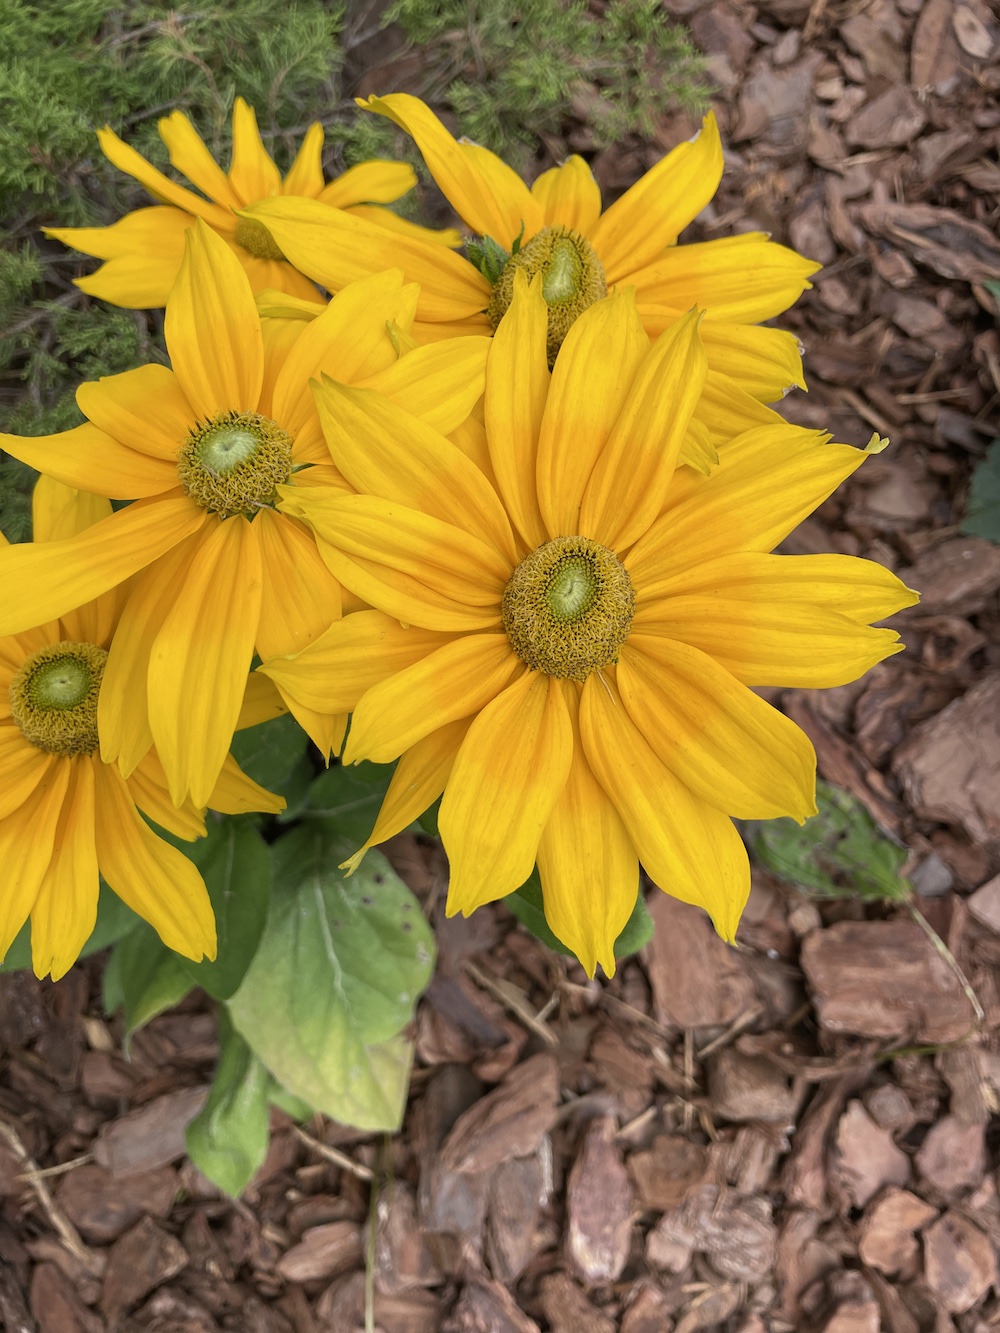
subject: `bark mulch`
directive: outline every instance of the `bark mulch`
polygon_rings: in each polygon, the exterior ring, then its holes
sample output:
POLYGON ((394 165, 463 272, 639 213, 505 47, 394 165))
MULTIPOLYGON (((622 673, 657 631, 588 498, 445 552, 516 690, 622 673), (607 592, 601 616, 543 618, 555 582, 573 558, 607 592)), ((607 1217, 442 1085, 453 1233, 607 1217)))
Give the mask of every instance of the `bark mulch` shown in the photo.
MULTIPOLYGON (((729 167, 721 191, 688 240, 762 228, 825 263, 812 291, 781 322, 803 340, 810 391, 785 400, 790 418, 862 444, 874 428, 894 441, 788 540, 788 552, 837 551, 879 559, 924 593, 922 603, 898 618, 908 650, 849 687, 772 695, 816 742, 822 777, 853 794, 905 849, 919 908, 953 953, 953 968, 907 909, 810 898, 760 871, 735 951, 720 944, 701 914, 654 892, 655 940, 610 982, 594 983, 529 937, 500 906, 463 921, 440 919, 447 870, 435 845, 408 835, 392 844, 392 859, 440 925, 441 962, 415 1023, 417 1058, 404 1131, 385 1142, 320 1120, 298 1127, 276 1112, 267 1163, 240 1202, 223 1199, 184 1158, 184 1126, 201 1104, 216 1056, 214 1017, 199 995, 140 1030, 124 1058, 119 1022, 101 1013, 98 960, 88 960, 55 987, 22 975, 0 977, 0 1326, 11 1332, 354 1333, 365 1328, 366 1269, 373 1278, 374 1327, 385 1333, 689 1333, 705 1328, 745 1333, 983 1333, 998 1326, 1000 1064, 1000 548, 960 531, 971 471, 999 430, 1000 340, 991 281, 999 280, 1000 20, 984 0, 667 0, 709 55, 729 167)), ((593 155, 602 187, 619 191, 695 126, 673 116, 653 147, 636 142, 593 155)), ((362 85, 419 91, 419 76, 385 39, 353 53, 362 85)), ((594 147, 583 118, 549 146, 554 158, 594 147)))

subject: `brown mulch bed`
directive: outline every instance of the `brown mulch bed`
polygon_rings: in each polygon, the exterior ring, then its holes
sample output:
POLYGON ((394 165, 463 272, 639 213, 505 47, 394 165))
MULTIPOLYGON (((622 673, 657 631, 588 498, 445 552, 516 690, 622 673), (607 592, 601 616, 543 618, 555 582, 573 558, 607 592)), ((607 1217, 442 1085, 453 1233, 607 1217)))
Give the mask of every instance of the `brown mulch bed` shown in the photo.
MULTIPOLYGON (((199 995, 136 1033, 126 1060, 119 1025, 101 1012, 99 961, 88 960, 55 987, 22 975, 0 977, 0 1327, 11 1332, 353 1333, 364 1328, 366 1268, 374 1275, 374 1325, 384 1333, 689 1333, 704 1328, 746 1333, 983 1333, 998 1326, 1000 1075, 1000 548, 960 532, 971 470, 1000 428, 1000 340, 989 280, 999 280, 1000 21, 984 0, 668 0, 710 55, 728 167, 722 190, 690 239, 760 228, 825 262, 812 291, 780 322, 803 339, 810 393, 785 400, 789 417, 860 444, 876 429, 894 440, 785 544, 790 552, 834 550, 879 559, 924 593, 922 604, 898 618, 908 651, 843 689, 775 697, 816 742, 823 777, 854 794, 905 847, 921 910, 950 948, 986 1014, 979 1025, 958 977, 907 911, 812 900, 758 874, 736 952, 719 943, 702 915, 656 893, 654 943, 600 984, 545 950, 497 907, 441 925, 439 971, 417 1014, 417 1062, 404 1132, 386 1142, 319 1120, 300 1128, 276 1113, 267 1164, 239 1203, 222 1198, 183 1157, 183 1127, 199 1107, 216 1059, 214 1018, 199 995)), ((621 190, 694 126, 678 116, 663 125, 659 149, 636 143, 593 155, 605 191, 621 190)), ((437 916, 446 869, 435 845, 406 835, 392 845, 394 864, 437 916)), ((372 51, 380 89, 406 89, 415 75, 382 38, 372 51)), ((550 146, 554 157, 594 147, 582 122, 550 146)))

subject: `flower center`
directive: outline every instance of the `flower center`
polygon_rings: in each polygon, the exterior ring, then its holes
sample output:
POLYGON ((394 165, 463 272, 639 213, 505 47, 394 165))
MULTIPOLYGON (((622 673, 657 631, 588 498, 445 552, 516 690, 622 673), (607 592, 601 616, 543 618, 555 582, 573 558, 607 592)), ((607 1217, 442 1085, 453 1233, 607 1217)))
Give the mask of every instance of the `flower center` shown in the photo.
POLYGON ((289 479, 292 467, 292 438, 270 418, 257 413, 227 412, 190 431, 178 457, 178 472, 182 486, 189 496, 205 508, 226 518, 241 513, 251 517, 258 508, 275 504, 275 488, 289 479))
POLYGON ((552 539, 540 546, 517 566, 504 591, 501 613, 503 625, 515 654, 527 665, 555 677, 584 681, 592 673, 617 661, 620 648, 629 636, 636 599, 629 575, 613 551, 589 539, 575 536, 552 539))
POLYGON ((99 745, 97 718, 98 696, 108 653, 94 644, 64 641, 33 654, 23 663, 12 678, 9 693, 11 711, 14 721, 28 741, 46 752, 66 756, 94 753, 99 745))
POLYGON ((578 233, 564 226, 545 228, 512 255, 496 280, 487 312, 495 331, 513 298, 515 272, 520 268, 529 279, 540 273, 542 277, 542 292, 548 306, 548 331, 547 350, 550 367, 572 324, 583 311, 608 294, 604 269, 592 246, 578 233))
POLYGON ((237 244, 254 257, 262 259, 284 261, 285 257, 267 228, 259 220, 247 218, 239 218, 234 238, 237 244))

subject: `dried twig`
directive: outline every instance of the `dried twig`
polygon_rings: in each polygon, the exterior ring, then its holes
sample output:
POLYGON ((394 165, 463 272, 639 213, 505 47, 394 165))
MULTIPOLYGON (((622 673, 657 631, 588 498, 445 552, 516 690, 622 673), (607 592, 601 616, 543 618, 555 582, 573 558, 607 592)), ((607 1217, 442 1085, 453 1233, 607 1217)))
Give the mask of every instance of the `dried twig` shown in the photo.
POLYGON ((44 1177, 49 1172, 43 1172, 28 1152, 15 1128, 5 1120, 0 1119, 0 1134, 24 1169, 23 1177, 33 1190, 46 1216, 64 1244, 87 1272, 97 1275, 102 1269, 102 1258, 86 1245, 73 1225, 54 1201, 44 1177))
POLYGON ((371 1169, 355 1161, 347 1155, 332 1147, 314 1138, 297 1126, 293 1126, 293 1131, 299 1139, 318 1155, 348 1171, 359 1179, 371 1183, 374 1179, 374 1174, 371 1169))

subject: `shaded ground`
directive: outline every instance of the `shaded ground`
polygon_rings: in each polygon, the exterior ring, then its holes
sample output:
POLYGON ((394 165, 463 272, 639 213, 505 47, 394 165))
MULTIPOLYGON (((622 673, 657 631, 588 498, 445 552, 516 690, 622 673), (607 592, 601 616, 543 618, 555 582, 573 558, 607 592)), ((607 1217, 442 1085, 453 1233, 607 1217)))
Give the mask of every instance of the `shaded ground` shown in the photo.
MULTIPOLYGON (((99 1003, 99 965, 90 960, 53 987, 24 976, 0 977, 0 1327, 54 1333, 120 1330, 351 1333, 364 1327, 366 1249, 373 1253, 375 1325, 385 1333, 691 1333, 697 1329, 847 1333, 984 1333, 1000 1324, 997 1282, 1000 1073, 1000 548, 959 534, 970 471, 997 431, 1000 365, 995 302, 984 282, 1000 279, 999 24, 983 0, 673 2, 711 58, 729 167, 720 195, 689 240, 762 227, 826 263, 815 287, 783 322, 803 338, 811 393, 787 399, 788 415, 859 444, 875 429, 894 440, 787 542, 789 552, 833 550, 880 559, 925 593, 923 603, 899 619, 909 649, 851 687, 779 699, 816 742, 823 777, 852 792, 907 849, 922 911, 950 947, 986 1014, 980 1025, 958 978, 907 911, 813 901, 760 873, 735 953, 719 943, 698 913, 655 894, 655 942, 602 985, 546 952, 499 907, 442 926, 440 971, 417 1016, 417 1067, 404 1132, 387 1144, 318 1121, 299 1130, 277 1115, 268 1162, 240 1204, 222 1199, 183 1158, 183 1126, 197 1108, 215 1063, 214 1019, 197 998, 137 1033, 128 1063, 99 1003), (377 1180, 377 1240, 369 1247, 370 1182, 377 1180)), ((447 870, 436 847, 404 836, 391 848, 397 868, 439 918, 447 870)), ((636 144, 595 156, 594 168, 607 192, 627 187, 661 151, 636 144)), ((419 76, 380 38, 369 51, 363 89, 419 89, 419 76)), ((550 147, 554 158, 592 147, 582 121, 550 147)), ((694 128, 678 120, 662 127, 664 149, 694 128)))

